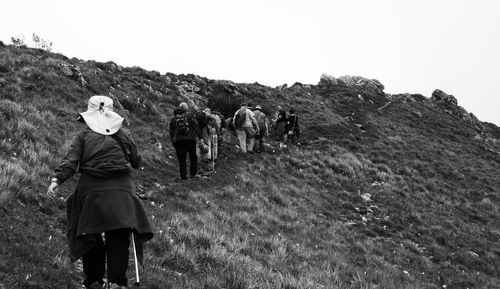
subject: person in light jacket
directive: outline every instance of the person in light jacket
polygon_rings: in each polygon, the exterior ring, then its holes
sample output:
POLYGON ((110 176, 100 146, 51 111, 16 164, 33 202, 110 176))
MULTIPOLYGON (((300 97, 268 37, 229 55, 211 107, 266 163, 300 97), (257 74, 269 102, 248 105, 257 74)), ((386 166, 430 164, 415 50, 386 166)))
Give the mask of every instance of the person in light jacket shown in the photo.
POLYGON ((239 141, 239 145, 242 153, 253 153, 253 148, 255 141, 255 134, 259 132, 259 127, 252 111, 248 109, 247 105, 246 103, 242 103, 240 108, 235 114, 233 118, 233 125, 236 131, 236 134, 239 141))
POLYGON ((142 244, 154 237, 149 219, 139 198, 135 195, 131 168, 138 168, 141 160, 135 143, 131 137, 129 131, 122 127, 123 118, 113 111, 113 100, 105 96, 94 96, 89 99, 87 111, 79 114, 79 121, 84 122, 87 126, 77 133, 69 150, 55 172, 47 191, 48 197, 55 198, 57 187, 79 170, 80 176, 76 189, 67 201, 67 213, 68 221, 67 234, 70 252, 70 260, 73 262, 81 258, 85 277, 83 284, 86 288, 102 288, 106 269, 109 288, 126 288, 127 284, 126 272, 128 268, 130 237, 133 236, 139 258, 142 262, 142 244), (102 238, 102 232, 105 237, 105 243, 102 238))

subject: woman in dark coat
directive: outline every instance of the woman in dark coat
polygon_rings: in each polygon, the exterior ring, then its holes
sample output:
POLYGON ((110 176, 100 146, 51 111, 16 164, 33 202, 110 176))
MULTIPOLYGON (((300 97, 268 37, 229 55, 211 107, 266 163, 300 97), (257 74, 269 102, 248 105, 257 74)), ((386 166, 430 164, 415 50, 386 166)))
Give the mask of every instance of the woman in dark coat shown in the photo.
POLYGON ((132 232, 140 260, 142 260, 142 244, 153 237, 151 225, 140 200, 134 193, 132 174, 132 168, 138 168, 141 159, 137 152, 137 148, 128 131, 121 127, 123 119, 113 111, 113 100, 105 96, 94 96, 89 99, 88 110, 80 115, 79 120, 85 122, 87 127, 77 134, 66 156, 55 170, 55 174, 48 189, 48 196, 54 197, 56 188, 75 173, 79 167, 80 177, 76 190, 67 200, 68 235, 71 262, 82 258, 85 277, 84 284, 86 288, 102 288, 107 259, 107 276, 110 288, 126 288, 127 284, 126 272, 128 267, 130 237, 132 232), (105 243, 102 238, 103 232, 105 237, 105 243))

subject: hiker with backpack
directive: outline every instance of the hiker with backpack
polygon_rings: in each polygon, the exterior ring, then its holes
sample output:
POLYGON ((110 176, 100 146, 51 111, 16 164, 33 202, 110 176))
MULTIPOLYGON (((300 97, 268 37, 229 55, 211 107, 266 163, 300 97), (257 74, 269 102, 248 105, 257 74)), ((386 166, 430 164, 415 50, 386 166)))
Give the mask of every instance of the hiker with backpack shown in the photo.
POLYGON ((254 116, 257 122, 260 131, 259 132, 255 137, 255 142, 254 151, 258 153, 266 151, 265 150, 264 145, 264 141, 267 136, 269 135, 268 124, 268 119, 266 115, 262 110, 262 108, 260 105, 256 105, 255 108, 254 112, 254 116))
POLYGON ((292 142, 290 143, 294 143, 298 142, 300 135, 300 129, 299 124, 298 117, 295 112, 294 109, 290 109, 288 118, 287 119, 287 132, 286 137, 292 142))
POLYGON ((69 245, 70 260, 73 262, 81 258, 85 277, 83 284, 86 288, 102 288, 104 275, 107 270, 108 288, 126 288, 128 282, 126 272, 128 267, 130 239, 132 234, 134 252, 139 252, 139 260, 142 260, 142 244, 153 237, 152 227, 139 198, 135 195, 132 168, 136 169, 140 166, 141 158, 129 131, 122 127, 123 118, 113 111, 113 100, 106 96, 94 96, 89 99, 87 111, 79 114, 78 121, 85 123, 86 127, 77 133, 68 152, 56 169, 47 191, 49 198, 55 198, 58 187, 78 171, 80 176, 76 189, 67 200, 67 215, 68 219, 67 234, 69 245), (104 232, 105 241, 101 238, 104 232))
POLYGON ((196 177, 198 170, 198 161, 196 149, 197 146, 196 141, 197 137, 201 139, 201 133, 197 122, 194 116, 188 112, 188 107, 187 103, 183 102, 174 111, 174 117, 171 119, 169 127, 170 138, 173 144, 179 163, 180 180, 187 180, 187 164, 186 166, 187 157, 189 154, 190 165, 189 167, 190 177, 196 177))
POLYGON ((273 121, 274 133, 275 136, 278 141, 286 141, 287 127, 287 116, 286 112, 283 108, 282 106, 278 105, 277 107, 277 111, 275 112, 275 116, 273 121))
POLYGON ((237 139, 238 137, 240 149, 242 153, 253 153, 253 148, 255 141, 255 134, 259 132, 259 127, 252 111, 248 109, 246 103, 242 103, 240 109, 236 111, 233 117, 233 125, 236 131, 237 139))

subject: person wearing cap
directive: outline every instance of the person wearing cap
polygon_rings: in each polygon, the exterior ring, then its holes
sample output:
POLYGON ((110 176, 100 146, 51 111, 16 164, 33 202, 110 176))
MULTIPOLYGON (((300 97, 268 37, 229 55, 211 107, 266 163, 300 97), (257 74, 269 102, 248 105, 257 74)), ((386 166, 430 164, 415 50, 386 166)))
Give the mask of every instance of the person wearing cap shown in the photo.
POLYGON ((259 132, 259 127, 252 111, 248 109, 247 104, 242 102, 240 109, 236 111, 233 117, 233 125, 236 130, 236 134, 239 141, 239 145, 242 153, 253 153, 253 148, 255 141, 255 134, 259 132), (239 124, 237 123, 240 121, 236 121, 241 118, 243 123, 239 124))
POLYGON ((189 108, 187 103, 183 102, 174 111, 174 117, 170 120, 169 129, 170 138, 174 147, 179 163, 180 180, 187 180, 187 157, 189 154, 189 164, 190 162, 189 171, 191 177, 195 177, 198 172, 197 141, 197 140, 202 138, 200 129, 197 121, 195 117, 192 113, 189 113, 189 108), (181 133, 177 123, 178 119, 186 119, 188 129, 186 133, 181 133))
POLYGON ((55 198, 58 187, 79 170, 80 176, 76 189, 67 201, 67 213, 68 221, 67 232, 71 262, 82 259, 85 278, 83 285, 87 288, 101 288, 106 270, 109 288, 126 288, 127 284, 126 272, 128 265, 130 239, 132 233, 138 254, 138 259, 142 261, 142 244, 153 237, 152 227, 141 202, 135 194, 132 175, 132 168, 138 168, 141 160, 135 143, 132 139, 128 130, 122 127, 123 118, 113 111, 113 100, 105 96, 94 96, 89 99, 87 111, 79 114, 78 120, 87 124, 75 137, 66 155, 57 167, 47 191, 49 198, 55 198), (102 238, 102 232, 105 237, 105 243, 102 238))
POLYGON ((255 142, 254 151, 258 153, 262 152, 265 150, 264 146, 264 142, 265 138, 269 135, 268 124, 268 119, 266 114, 262 111, 262 107, 260 105, 256 105, 254 110, 253 113, 258 125, 260 131, 259 132, 255 137, 255 142))

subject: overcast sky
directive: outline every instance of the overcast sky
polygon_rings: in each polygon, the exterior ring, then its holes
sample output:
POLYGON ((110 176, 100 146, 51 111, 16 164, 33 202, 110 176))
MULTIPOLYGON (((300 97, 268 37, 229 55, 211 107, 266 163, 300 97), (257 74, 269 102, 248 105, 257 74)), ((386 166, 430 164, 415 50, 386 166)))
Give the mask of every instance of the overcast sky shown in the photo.
POLYGON ((303 0, 185 0, 167 1, 91 0, 83 1, 61 0, 17 0, 3 1, 0 19, 0 40, 9 45, 11 36, 24 36, 28 45, 33 33, 53 42, 53 51, 85 60, 112 61, 123 66, 139 66, 145 69, 178 74, 192 73, 212 79, 223 79, 248 83, 258 82, 270 86, 296 82, 317 84, 322 73, 338 77, 344 75, 357 75, 380 80, 385 86, 385 93, 419 93, 429 97, 434 89, 438 88, 456 97, 460 105, 480 119, 500 125, 500 94, 497 88, 500 84, 500 0, 413 0, 350 0, 303 0))

